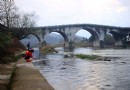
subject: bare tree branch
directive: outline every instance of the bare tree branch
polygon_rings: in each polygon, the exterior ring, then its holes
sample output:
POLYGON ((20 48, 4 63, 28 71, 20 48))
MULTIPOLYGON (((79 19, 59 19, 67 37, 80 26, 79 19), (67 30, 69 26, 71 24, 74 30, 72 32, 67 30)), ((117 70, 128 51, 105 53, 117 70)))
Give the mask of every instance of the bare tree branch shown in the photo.
POLYGON ((35 13, 34 12, 32 13, 26 13, 22 14, 18 13, 18 9, 15 5, 14 0, 0 0, 0 22, 9 28, 12 27, 24 28, 27 27, 32 27, 36 25, 36 21, 38 21, 36 19, 37 17, 35 13))

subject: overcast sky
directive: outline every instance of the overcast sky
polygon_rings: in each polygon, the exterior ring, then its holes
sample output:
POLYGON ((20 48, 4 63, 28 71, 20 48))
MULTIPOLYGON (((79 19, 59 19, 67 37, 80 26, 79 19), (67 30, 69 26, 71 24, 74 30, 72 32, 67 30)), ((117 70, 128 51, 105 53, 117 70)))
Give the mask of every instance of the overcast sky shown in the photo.
POLYGON ((130 27, 130 0, 15 0, 17 7, 22 11, 27 12, 31 12, 35 11, 38 16, 38 20, 37 25, 40 26, 56 25, 67 24, 77 24, 88 23, 93 24, 108 25, 117 26, 130 27))

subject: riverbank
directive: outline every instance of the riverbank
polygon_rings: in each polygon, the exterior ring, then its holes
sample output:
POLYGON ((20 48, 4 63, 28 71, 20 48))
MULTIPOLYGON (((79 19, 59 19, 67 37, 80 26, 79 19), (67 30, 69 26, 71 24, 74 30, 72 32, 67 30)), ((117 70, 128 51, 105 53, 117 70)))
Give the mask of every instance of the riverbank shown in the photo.
POLYGON ((12 75, 14 71, 15 65, 15 63, 11 63, 9 64, 0 64, 0 90, 8 90, 10 83, 12 75))
POLYGON ((19 59, 17 62, 8 64, 0 64, 0 90, 54 90, 53 88, 42 75, 39 70, 35 67, 33 66, 32 62, 27 62, 23 59, 19 59))
POLYGON ((43 55, 45 55, 51 53, 57 52, 54 48, 54 47, 46 45, 46 46, 41 47, 40 49, 43 55))
POLYGON ((53 88, 42 75, 39 70, 35 67, 33 66, 32 62, 27 62, 23 59, 19 59, 17 63, 16 64, 16 68, 13 79, 11 85, 11 90, 54 90, 53 88))

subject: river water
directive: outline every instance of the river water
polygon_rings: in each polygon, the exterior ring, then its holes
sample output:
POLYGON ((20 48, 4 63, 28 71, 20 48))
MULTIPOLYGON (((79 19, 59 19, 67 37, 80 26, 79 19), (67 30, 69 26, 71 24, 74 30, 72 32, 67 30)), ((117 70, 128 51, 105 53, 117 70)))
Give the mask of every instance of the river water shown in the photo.
MULTIPOLYGON (((74 57, 72 57, 64 58, 64 52, 63 48, 57 48, 55 49, 59 52, 57 53, 46 55, 46 59, 43 60, 47 63, 43 64, 43 63, 34 64, 40 71, 55 90, 130 90, 130 50, 128 49, 109 49, 95 50, 91 48, 75 48, 73 52, 67 52, 65 53, 84 54, 89 54, 113 57, 120 57, 118 58, 111 58, 111 61, 98 61, 84 60, 74 57)), ((35 56, 40 54, 38 52, 36 49, 35 56)), ((43 59, 42 56, 41 59, 43 59)))

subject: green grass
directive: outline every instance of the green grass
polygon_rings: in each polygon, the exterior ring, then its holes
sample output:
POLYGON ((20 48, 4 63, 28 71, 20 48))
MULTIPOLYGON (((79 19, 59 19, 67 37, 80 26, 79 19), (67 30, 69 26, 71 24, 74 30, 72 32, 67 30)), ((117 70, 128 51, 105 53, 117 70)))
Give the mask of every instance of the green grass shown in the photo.
POLYGON ((80 54, 76 54, 76 58, 77 57, 81 59, 85 59, 94 60, 98 58, 99 56, 94 55, 90 55, 80 54))

